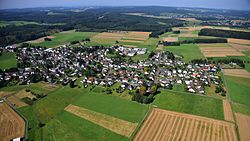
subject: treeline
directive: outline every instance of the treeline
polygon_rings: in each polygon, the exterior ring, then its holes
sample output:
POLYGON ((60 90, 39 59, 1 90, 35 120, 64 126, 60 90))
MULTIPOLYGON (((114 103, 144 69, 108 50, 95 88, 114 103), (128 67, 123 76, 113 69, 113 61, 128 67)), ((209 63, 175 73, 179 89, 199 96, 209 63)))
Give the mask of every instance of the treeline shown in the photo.
POLYGON ((213 58, 209 58, 207 59, 197 59, 191 60, 191 63, 196 64, 209 64, 213 63, 213 64, 217 63, 226 64, 234 63, 243 68, 245 68, 245 62, 243 60, 236 58, 219 58, 215 59, 213 58))
POLYGON ((217 37, 230 38, 245 39, 246 39, 250 40, 250 32, 238 31, 228 30, 216 29, 204 28, 206 29, 201 29, 199 33, 199 36, 213 36, 217 37))
POLYGON ((198 43, 227 43, 228 42, 227 39, 223 38, 215 38, 207 39, 203 38, 205 39, 200 39, 186 40, 180 42, 183 44, 198 43))

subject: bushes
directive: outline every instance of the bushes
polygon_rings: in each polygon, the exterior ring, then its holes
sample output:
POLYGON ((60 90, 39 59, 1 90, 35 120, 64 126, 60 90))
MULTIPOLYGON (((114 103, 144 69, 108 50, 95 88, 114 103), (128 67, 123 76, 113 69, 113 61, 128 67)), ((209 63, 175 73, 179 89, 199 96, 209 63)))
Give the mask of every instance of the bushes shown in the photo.
POLYGON ((227 30, 217 29, 203 28, 205 29, 201 29, 200 33, 199 31, 199 36, 213 36, 217 37, 230 38, 247 39, 250 40, 250 36, 249 32, 239 31, 227 30))

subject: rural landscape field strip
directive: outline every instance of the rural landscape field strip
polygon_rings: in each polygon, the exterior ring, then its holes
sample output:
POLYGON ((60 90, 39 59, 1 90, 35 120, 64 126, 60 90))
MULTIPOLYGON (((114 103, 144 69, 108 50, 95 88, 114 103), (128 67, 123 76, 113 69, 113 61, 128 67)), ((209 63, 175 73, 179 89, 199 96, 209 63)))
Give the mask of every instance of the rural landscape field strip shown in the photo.
POLYGON ((229 47, 201 47, 200 49, 204 56, 207 57, 219 57, 234 56, 244 56, 246 55, 242 53, 233 48, 229 47))
POLYGON ((245 78, 250 78, 250 73, 244 69, 224 69, 224 74, 230 76, 240 77, 245 78))
POLYGON ((151 114, 148 118, 144 123, 141 129, 137 135, 134 140, 137 141, 149 140, 156 141, 184 140, 189 141, 201 141, 199 140, 214 141, 218 140, 223 141, 237 141, 236 131, 233 123, 223 121, 197 116, 185 114, 164 110, 154 108, 151 114))
POLYGON ((72 105, 70 105, 65 108, 66 111, 78 116, 94 123, 101 126, 118 134, 128 137, 132 136, 131 135, 134 131, 136 129, 137 123, 133 123, 123 120, 107 115, 103 114, 93 111, 80 107, 72 105))
POLYGON ((250 40, 241 39, 229 38, 228 39, 229 44, 230 43, 243 44, 250 45, 250 40))
POLYGON ((6 141, 14 139, 20 137, 24 137, 25 131, 25 123, 23 119, 12 109, 5 103, 0 103, 0 141, 6 141))
POLYGON ((232 109, 229 101, 227 100, 223 100, 224 115, 225 120, 228 121, 234 122, 234 119, 232 109))
POLYGON ((245 114, 236 113, 236 119, 240 134, 240 140, 243 141, 249 141, 250 139, 250 133, 249 135, 250 127, 250 116, 244 115, 245 114))
POLYGON ((246 51, 250 50, 250 44, 249 46, 245 45, 236 44, 230 43, 229 45, 234 48, 240 51, 246 51))

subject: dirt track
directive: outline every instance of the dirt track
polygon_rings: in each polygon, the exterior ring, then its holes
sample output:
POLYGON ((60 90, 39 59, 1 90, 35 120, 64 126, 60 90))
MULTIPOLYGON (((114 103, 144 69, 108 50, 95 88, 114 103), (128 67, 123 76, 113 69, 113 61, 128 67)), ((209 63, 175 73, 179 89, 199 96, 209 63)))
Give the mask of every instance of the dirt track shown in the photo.
POLYGON ((250 141, 250 116, 248 116, 238 113, 236 113, 236 118, 237 124, 239 128, 240 136, 240 140, 243 141, 250 141))
POLYGON ((22 137, 24 137, 25 129, 25 123, 23 119, 12 109, 5 103, 0 103, 0 141, 7 141, 11 140, 15 138, 22 137))
POLYGON ((144 140, 151 141, 205 141, 203 140, 210 141, 237 141, 236 131, 234 124, 228 122, 197 116, 186 114, 180 113, 164 110, 158 109, 154 109, 148 118, 143 125, 139 132, 136 136, 134 140, 137 141, 146 141, 144 140))
POLYGON ((223 100, 223 102, 224 116, 225 120, 229 121, 234 122, 233 112, 232 111, 230 103, 228 100, 223 100))

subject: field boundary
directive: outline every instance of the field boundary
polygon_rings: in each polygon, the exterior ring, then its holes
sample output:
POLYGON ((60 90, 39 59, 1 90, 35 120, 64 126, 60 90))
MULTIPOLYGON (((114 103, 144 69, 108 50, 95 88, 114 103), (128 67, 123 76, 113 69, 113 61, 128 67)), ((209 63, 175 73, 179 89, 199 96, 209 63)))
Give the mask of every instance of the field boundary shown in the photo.
POLYGON ((129 140, 130 141, 134 140, 135 137, 141 128, 143 124, 149 116, 153 109, 152 105, 151 103, 148 107, 147 113, 146 113, 144 117, 138 124, 136 128, 130 137, 129 140))

